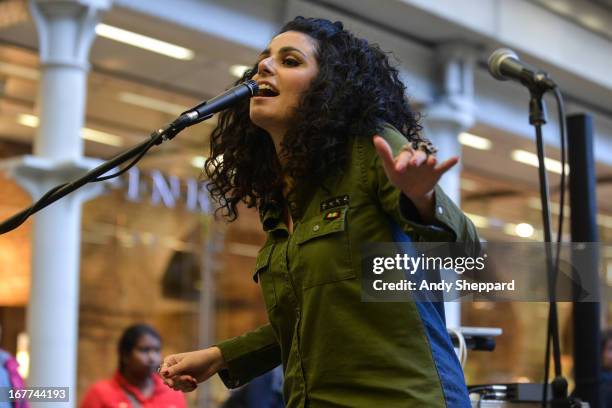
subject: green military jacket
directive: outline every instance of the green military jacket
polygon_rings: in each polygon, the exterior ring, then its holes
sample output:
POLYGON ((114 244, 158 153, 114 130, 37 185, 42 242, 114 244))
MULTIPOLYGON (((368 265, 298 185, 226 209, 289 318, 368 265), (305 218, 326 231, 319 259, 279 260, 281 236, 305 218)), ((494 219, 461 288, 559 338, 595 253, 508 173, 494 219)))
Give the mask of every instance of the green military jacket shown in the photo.
MULTIPOLYGON (((284 368, 284 396, 287 407, 445 407, 444 396, 423 325, 414 303, 387 303, 361 302, 361 266, 360 247, 366 242, 393 242, 390 224, 393 220, 415 241, 460 241, 476 247, 478 239, 475 227, 439 187, 435 188, 436 226, 420 224, 411 203, 389 182, 370 137, 353 138, 349 145, 349 154, 345 171, 331 176, 316 186, 291 192, 286 199, 294 223, 293 234, 289 233, 282 217, 282 208, 270 208, 260 212, 263 227, 267 234, 267 241, 258 253, 254 277, 262 289, 270 323, 253 331, 218 344, 229 368, 219 373, 227 387, 236 388, 282 363, 284 368)), ((394 128, 387 124, 380 135, 390 144, 395 156, 408 140, 394 128)))

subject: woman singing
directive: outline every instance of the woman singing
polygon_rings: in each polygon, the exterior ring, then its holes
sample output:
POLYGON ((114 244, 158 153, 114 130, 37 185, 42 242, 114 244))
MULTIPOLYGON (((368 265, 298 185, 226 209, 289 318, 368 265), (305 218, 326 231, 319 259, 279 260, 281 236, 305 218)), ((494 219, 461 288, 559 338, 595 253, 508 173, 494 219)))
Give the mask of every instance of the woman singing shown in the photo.
POLYGON ((259 252, 253 277, 262 288, 270 324, 206 349, 165 357, 160 372, 166 383, 176 389, 190 390, 217 372, 228 387, 235 388, 281 364, 284 371, 284 396, 287 407, 470 407, 463 374, 445 330, 443 317, 432 304, 424 302, 361 302, 361 244, 395 241, 397 229, 412 241, 461 242, 476 248, 478 239, 475 228, 436 184, 442 175, 459 161, 454 157, 438 164, 433 146, 421 136, 416 114, 410 108, 398 72, 379 48, 343 29, 342 23, 298 17, 282 28, 241 81, 253 78, 259 85, 259 95, 222 113, 211 137, 211 153, 204 169, 210 182, 210 193, 230 220, 236 219, 239 202, 258 209, 267 240, 259 252))

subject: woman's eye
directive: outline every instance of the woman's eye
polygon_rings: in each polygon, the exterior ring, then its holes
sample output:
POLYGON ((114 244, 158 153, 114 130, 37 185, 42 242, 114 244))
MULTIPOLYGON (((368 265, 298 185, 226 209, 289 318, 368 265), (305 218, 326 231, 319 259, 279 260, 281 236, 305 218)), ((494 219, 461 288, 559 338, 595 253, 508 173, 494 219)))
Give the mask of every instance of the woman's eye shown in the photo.
POLYGON ((293 58, 286 58, 282 61, 284 65, 291 66, 297 66, 301 63, 299 61, 293 58))

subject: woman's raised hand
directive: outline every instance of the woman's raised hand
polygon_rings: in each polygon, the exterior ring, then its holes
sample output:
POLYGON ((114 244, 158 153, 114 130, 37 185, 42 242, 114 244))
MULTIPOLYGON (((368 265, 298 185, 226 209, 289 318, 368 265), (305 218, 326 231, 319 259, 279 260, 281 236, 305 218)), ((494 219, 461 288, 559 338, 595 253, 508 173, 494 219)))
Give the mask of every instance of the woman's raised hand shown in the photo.
POLYGON ((197 384, 206 380, 227 366, 218 347, 211 347, 206 349, 183 353, 175 354, 165 357, 160 367, 159 373, 165 384, 178 391, 189 392, 195 390, 197 384))
POLYGON ((383 165, 384 170, 390 182, 404 193, 415 205, 424 219, 430 219, 433 215, 433 190, 443 174, 458 163, 459 157, 453 157, 439 164, 434 155, 428 155, 420 150, 415 150, 408 146, 402 149, 398 155, 394 157, 390 146, 381 136, 375 135, 372 140, 383 165))

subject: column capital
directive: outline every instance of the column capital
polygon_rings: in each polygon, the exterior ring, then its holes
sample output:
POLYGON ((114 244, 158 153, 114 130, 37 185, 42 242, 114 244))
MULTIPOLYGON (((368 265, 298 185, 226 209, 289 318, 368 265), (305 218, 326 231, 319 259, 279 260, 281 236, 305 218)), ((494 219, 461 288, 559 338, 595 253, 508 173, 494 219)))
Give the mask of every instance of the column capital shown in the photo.
MULTIPOLYGON (((61 161, 37 156, 28 155, 9 159, 0 162, 0 170, 4 170, 13 179, 30 194, 34 201, 38 200, 44 194, 50 189, 57 185, 72 181, 81 176, 86 172, 96 167, 102 163, 101 159, 84 158, 68 161, 61 161)), ((78 198, 78 202, 83 202, 96 197, 104 193, 108 183, 92 183, 82 187, 64 198, 73 199, 78 198)))
POLYGON ((113 0, 30 0, 30 10, 37 27, 38 33, 41 65, 79 68, 85 70, 89 70, 88 56, 91 45, 95 37, 95 28, 100 19, 103 12, 111 8, 113 0))
POLYGON ((472 127, 475 121, 474 108, 473 104, 459 98, 446 98, 428 107, 425 120, 426 124, 426 128, 432 129, 437 128, 443 128, 452 130, 457 134, 472 127))
POLYGON ((473 78, 475 62, 479 52, 479 48, 472 44, 460 41, 450 41, 437 45, 436 51, 438 91, 433 103, 427 108, 427 122, 431 126, 438 124, 455 127, 460 131, 471 127, 474 122, 474 82, 473 78))
POLYGON ((446 61, 450 59, 461 59, 474 63, 481 52, 481 47, 475 44, 460 40, 453 40, 437 44, 435 48, 436 56, 439 61, 446 61))

